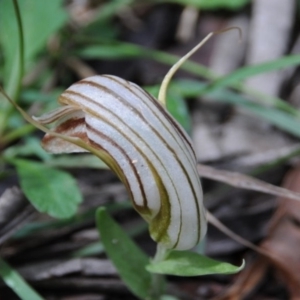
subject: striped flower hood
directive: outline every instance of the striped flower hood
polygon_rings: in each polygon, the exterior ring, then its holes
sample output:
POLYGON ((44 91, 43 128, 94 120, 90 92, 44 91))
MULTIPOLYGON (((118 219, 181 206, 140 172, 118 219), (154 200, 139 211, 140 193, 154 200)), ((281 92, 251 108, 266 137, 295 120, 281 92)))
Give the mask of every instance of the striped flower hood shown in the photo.
MULTIPOLYGON (((134 207, 149 224, 150 234, 154 240, 169 249, 185 250, 194 247, 204 236, 206 232, 206 222, 201 185, 197 171, 195 154, 190 139, 182 128, 157 100, 141 88, 135 84, 115 76, 107 75, 89 77, 79 81, 63 92, 59 99, 62 106, 56 110, 35 119, 41 123, 46 124, 58 121, 54 131, 67 136, 80 138, 115 172, 126 187, 134 207)), ((54 153, 73 152, 82 152, 86 150, 50 134, 45 134, 42 144, 47 151, 54 153)))

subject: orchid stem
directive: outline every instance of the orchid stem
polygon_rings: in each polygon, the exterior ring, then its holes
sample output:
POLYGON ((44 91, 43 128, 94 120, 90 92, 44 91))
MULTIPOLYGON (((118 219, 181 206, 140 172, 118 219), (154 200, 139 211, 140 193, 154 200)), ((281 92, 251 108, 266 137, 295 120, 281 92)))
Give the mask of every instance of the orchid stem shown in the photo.
MULTIPOLYGON (((163 294, 165 290, 165 276, 161 274, 153 273, 152 276, 152 281, 150 293, 150 298, 146 300, 158 300, 163 294)), ((163 245, 159 244, 157 244, 157 248, 156 253, 153 259, 153 263, 157 263, 163 261, 167 256, 170 250, 166 249, 163 245)))

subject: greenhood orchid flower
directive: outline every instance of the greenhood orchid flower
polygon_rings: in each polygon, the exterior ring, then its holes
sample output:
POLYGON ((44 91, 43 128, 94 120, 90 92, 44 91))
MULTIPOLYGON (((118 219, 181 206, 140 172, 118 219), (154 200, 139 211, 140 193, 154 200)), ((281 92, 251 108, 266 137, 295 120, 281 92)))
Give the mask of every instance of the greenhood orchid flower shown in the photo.
MULTIPOLYGON (((79 138, 96 150, 98 156, 116 173, 127 189, 134 207, 149 224, 151 237, 158 243, 162 244, 165 248, 183 250, 192 248, 204 237, 206 230, 205 210, 203 206, 201 185, 196 167, 196 159, 190 139, 181 127, 159 102, 136 84, 111 75, 100 75, 84 79, 74 84, 61 94, 59 101, 62 107, 54 111, 35 119, 40 123, 45 124, 59 121, 54 131, 66 136, 79 138)), ((86 150, 48 133, 43 139, 42 144, 44 149, 52 153, 60 153, 81 152, 86 150)))

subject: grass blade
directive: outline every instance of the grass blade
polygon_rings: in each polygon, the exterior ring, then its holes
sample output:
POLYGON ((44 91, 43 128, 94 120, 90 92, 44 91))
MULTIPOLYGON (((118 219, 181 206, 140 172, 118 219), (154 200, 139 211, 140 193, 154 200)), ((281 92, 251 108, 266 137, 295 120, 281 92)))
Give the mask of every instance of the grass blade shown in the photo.
POLYGON ((31 288, 25 280, 21 277, 19 273, 12 268, 0 257, 0 275, 5 283, 23 300, 41 300, 45 299, 41 297, 36 291, 31 288))
POLYGON ((279 70, 285 68, 298 65, 300 64, 300 54, 296 55, 289 55, 269 62, 248 66, 239 69, 231 73, 216 80, 210 84, 208 86, 205 90, 205 93, 210 92, 214 90, 223 88, 229 86, 233 86, 241 81, 254 76, 257 75, 268 72, 273 71, 279 70))
MULTIPOLYGON (((275 107, 266 106, 260 103, 253 101, 248 100, 247 98, 234 92, 228 91, 224 89, 220 89, 209 93, 206 97, 208 100, 221 102, 231 104, 241 108, 269 122, 279 128, 297 137, 300 137, 300 119, 290 113, 275 107)), ((176 80, 170 85, 170 90, 175 89, 182 94, 183 97, 198 97, 202 92, 204 85, 205 84, 198 81, 190 80, 176 80)), ((291 106, 290 106, 292 110, 297 111, 291 106)))

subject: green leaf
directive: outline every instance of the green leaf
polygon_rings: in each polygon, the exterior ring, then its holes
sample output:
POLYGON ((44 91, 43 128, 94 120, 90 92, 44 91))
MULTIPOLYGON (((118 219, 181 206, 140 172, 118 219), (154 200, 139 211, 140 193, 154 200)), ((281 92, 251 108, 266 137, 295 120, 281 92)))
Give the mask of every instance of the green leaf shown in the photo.
POLYGON ((43 300, 43 299, 36 291, 31 288, 25 280, 21 277, 19 273, 12 268, 1 258, 0 259, 0 275, 7 286, 8 286, 23 300, 43 300))
POLYGON ((98 208, 96 215, 97 227, 100 233, 101 239, 107 254, 116 267, 122 279, 133 293, 144 300, 148 295, 151 284, 151 274, 146 271, 145 267, 149 263, 149 259, 145 253, 131 240, 123 229, 110 217, 105 208, 98 208))
POLYGON ((20 182, 21 187, 24 193, 36 209, 57 218, 68 218, 72 216, 77 212, 78 204, 82 202, 82 197, 76 182, 74 178, 69 174, 65 172, 48 167, 43 164, 26 160, 14 159, 9 161, 16 166, 20 182))
MULTIPOLYGON (((25 61, 28 65, 37 53, 46 47, 46 43, 49 37, 60 28, 62 27, 67 20, 67 15, 62 6, 63 1, 61 0, 42 1, 38 0, 20 0, 19 4, 24 33, 25 61)), ((13 1, 0 1, 0 43, 2 47, 5 59, 4 74, 4 84, 6 91, 11 96, 15 87, 15 83, 18 72, 18 68, 16 69, 18 62, 18 51, 19 43, 17 23, 13 7, 13 1)))
POLYGON ((156 2, 166 2, 177 3, 186 6, 193 6, 197 8, 204 9, 219 9, 221 8, 236 9, 240 8, 249 2, 249 0, 164 0, 162 1, 160 0, 156 2))
POLYGON ((237 70, 212 82, 212 83, 208 85, 206 89, 203 90, 203 94, 209 92, 239 83, 243 80, 253 76, 272 71, 278 70, 292 66, 296 66, 300 64, 300 54, 296 55, 291 55, 287 56, 268 62, 244 67, 237 70))
POLYGON ((196 276, 214 274, 233 274, 238 272, 244 268, 245 262, 243 261, 242 265, 239 267, 226 263, 217 261, 203 255, 188 251, 171 251, 164 261, 148 264, 146 268, 149 272, 169 275, 184 276, 196 276))

